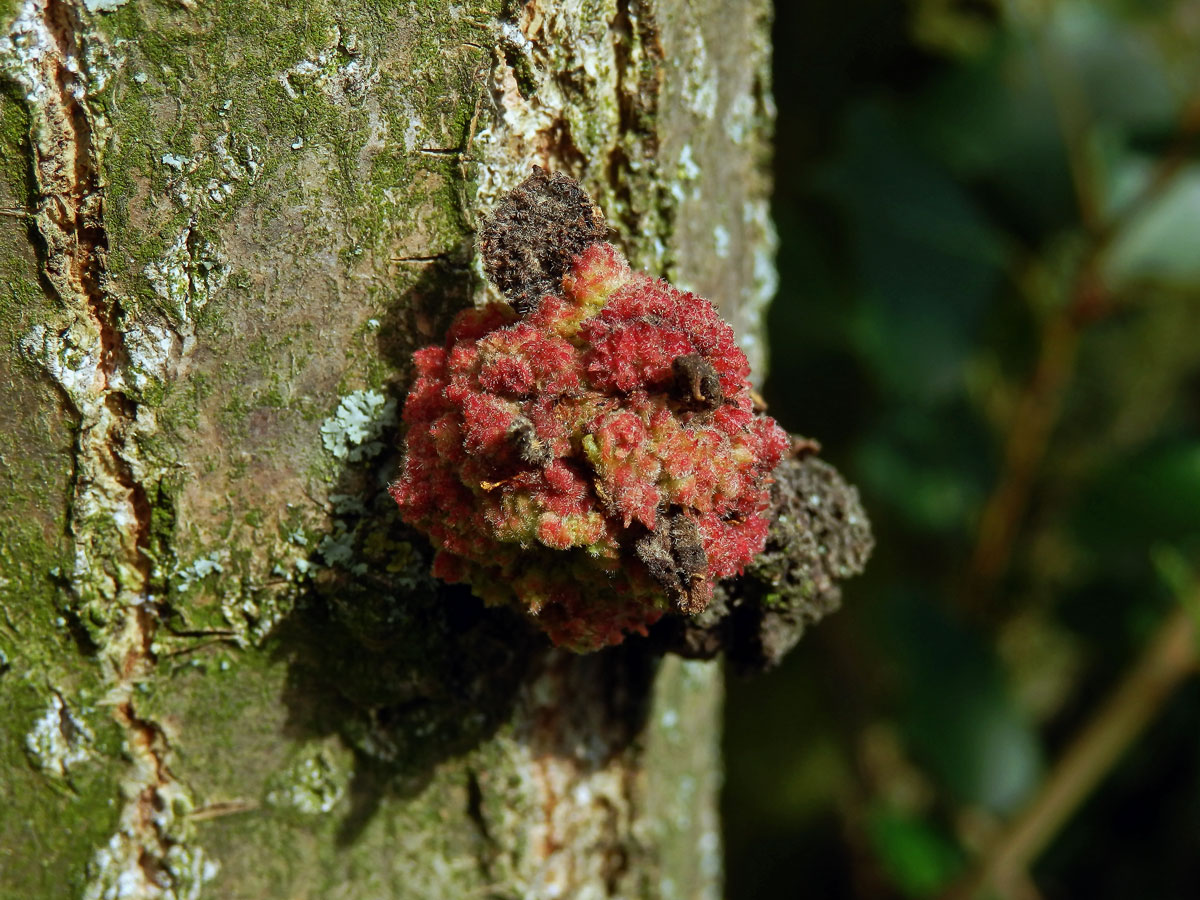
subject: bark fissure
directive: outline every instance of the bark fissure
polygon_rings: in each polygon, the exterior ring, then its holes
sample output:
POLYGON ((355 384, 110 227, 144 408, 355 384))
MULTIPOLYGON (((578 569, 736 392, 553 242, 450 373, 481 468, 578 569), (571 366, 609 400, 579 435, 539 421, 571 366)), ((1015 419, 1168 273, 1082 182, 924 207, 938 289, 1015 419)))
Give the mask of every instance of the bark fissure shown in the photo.
POLYGON ((482 845, 476 855, 480 871, 485 881, 490 884, 495 880, 493 862, 498 849, 498 844, 489 824, 484 809, 484 793, 479 773, 472 767, 466 774, 467 807, 466 811, 467 817, 477 830, 482 845))
POLYGON ((36 209, 34 219, 44 282, 71 320, 67 327, 39 326, 22 344, 61 387, 77 419, 68 525, 75 547, 75 569, 68 583, 75 615, 88 621, 109 690, 105 702, 123 730, 131 771, 122 786, 124 802, 115 834, 94 856, 86 897, 103 896, 117 882, 128 887, 122 897, 180 897, 180 859, 198 863, 196 854, 181 848, 183 833, 172 812, 185 795, 167 765, 168 737, 161 725, 136 712, 134 689, 155 667, 154 639, 159 623, 154 564, 150 555, 152 510, 146 485, 155 469, 143 459, 136 438, 152 429, 153 416, 130 393, 129 353, 125 344, 126 313, 107 272, 108 237, 104 221, 104 187, 100 161, 103 140, 89 102, 88 41, 92 39, 83 5, 69 0, 27 0, 4 46, 8 74, 27 90, 36 209))

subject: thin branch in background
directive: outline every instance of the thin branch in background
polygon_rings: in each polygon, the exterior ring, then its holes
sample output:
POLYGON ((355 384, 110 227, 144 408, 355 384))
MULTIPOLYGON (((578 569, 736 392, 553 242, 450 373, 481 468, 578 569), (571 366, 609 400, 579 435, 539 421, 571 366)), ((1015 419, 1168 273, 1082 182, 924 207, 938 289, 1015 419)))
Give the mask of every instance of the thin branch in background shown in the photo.
POLYGON ((1017 404, 1005 445, 1001 474, 982 511, 975 545, 962 591, 964 607, 977 612, 985 607, 996 582, 1008 566, 1016 536, 1029 501, 1032 485, 1046 451, 1050 435, 1058 418, 1066 388, 1074 371, 1079 335, 1078 329, 1067 316, 1057 315, 1046 323, 1036 367, 1017 404))
POLYGON ((1020 896, 1020 886, 1029 881, 1028 869, 1065 824, 1157 714, 1176 688, 1195 671, 1198 663, 1194 603, 1200 603, 1200 595, 1189 604, 1182 604, 1167 618, 1136 663, 1065 752, 1030 803, 1003 832, 972 875, 946 893, 943 900, 969 900, 988 890, 1004 897, 1020 896))
MULTIPOLYGON (((1141 192, 1101 228, 1088 228, 1093 238, 1079 268, 1068 302, 1044 322, 1038 362, 1020 397, 1006 441, 1002 473, 983 508, 976 544, 964 583, 963 604, 979 611, 1005 572, 1075 366, 1080 338, 1087 327, 1112 311, 1112 297, 1101 277, 1103 256, 1127 226, 1167 190, 1192 157, 1200 130, 1200 91, 1185 106, 1178 131, 1170 149, 1159 160, 1141 192)), ((1060 759, 1029 806, 1005 829, 973 874, 945 894, 946 900, 970 900, 984 892, 1008 898, 1027 897, 1033 885, 1028 872, 1032 864, 1160 710, 1175 688, 1198 667, 1194 614, 1184 604, 1167 619, 1135 665, 1060 759)), ((1080 211, 1087 228, 1088 209, 1080 211)))
MULTIPOLYGON (((1037 364, 1017 403, 1005 444, 1000 476, 983 507, 975 545, 961 588, 962 606, 977 612, 985 608, 998 580, 1007 569, 1034 484, 1075 368, 1079 338, 1089 325, 1105 317, 1114 307, 1101 273, 1103 256, 1123 230, 1173 183, 1191 157, 1200 129, 1200 90, 1185 104, 1177 134, 1167 152, 1160 158, 1142 191, 1102 228, 1088 227, 1088 209, 1081 209, 1081 218, 1094 237, 1080 264, 1067 302, 1044 321, 1037 364)), ((1081 198, 1088 194, 1076 188, 1081 198)))

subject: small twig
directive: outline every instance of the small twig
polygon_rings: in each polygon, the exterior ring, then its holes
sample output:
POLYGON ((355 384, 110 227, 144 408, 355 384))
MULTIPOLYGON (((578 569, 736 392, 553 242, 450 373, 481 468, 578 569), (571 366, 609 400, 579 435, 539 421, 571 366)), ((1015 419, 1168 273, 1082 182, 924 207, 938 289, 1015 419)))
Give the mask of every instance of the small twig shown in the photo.
POLYGON ((192 654, 209 647, 231 643, 230 638, 215 638, 215 639, 202 642, 174 650, 169 651, 160 656, 164 659, 176 659, 183 656, 192 654))
POLYGON ((1177 686, 1196 669, 1198 660, 1194 613, 1188 604, 1181 604, 1165 621, 1140 658, 1080 734, 1072 742, 1041 787, 1037 795, 1000 836, 974 874, 945 893, 944 900, 968 900, 989 889, 1008 895, 1028 877, 1028 868, 1151 721, 1177 686))
POLYGON ((188 814, 188 818, 192 821, 202 821, 254 810, 260 805, 254 800, 237 800, 215 802, 195 809, 188 814))
POLYGON ((167 624, 166 629, 172 637, 189 638, 203 638, 207 637, 224 638, 234 637, 237 633, 234 629, 222 628, 182 629, 176 629, 167 624))
POLYGON ((399 257, 389 257, 390 262, 433 262, 449 258, 449 254, 445 253, 438 254, 405 256, 399 257))

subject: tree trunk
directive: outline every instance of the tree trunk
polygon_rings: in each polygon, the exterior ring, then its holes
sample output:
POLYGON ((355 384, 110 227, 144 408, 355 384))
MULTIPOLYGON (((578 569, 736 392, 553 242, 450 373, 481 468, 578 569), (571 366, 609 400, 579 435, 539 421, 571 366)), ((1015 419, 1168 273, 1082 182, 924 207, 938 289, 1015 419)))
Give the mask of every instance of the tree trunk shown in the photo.
POLYGON ((413 348, 437 338, 454 310, 485 295, 471 245, 475 222, 536 163, 579 177, 601 206, 632 261, 716 300, 756 359, 758 314, 774 286, 764 167, 770 116, 766 0, 466 0, 456 3, 421 0, 3 0, 0 259, 0 460, 0 896, 31 898, 717 897, 721 871, 717 815, 720 673, 716 665, 655 658, 641 642, 583 658, 552 651, 516 617, 431 582, 427 548, 401 525, 383 488, 396 471, 395 426, 413 348))

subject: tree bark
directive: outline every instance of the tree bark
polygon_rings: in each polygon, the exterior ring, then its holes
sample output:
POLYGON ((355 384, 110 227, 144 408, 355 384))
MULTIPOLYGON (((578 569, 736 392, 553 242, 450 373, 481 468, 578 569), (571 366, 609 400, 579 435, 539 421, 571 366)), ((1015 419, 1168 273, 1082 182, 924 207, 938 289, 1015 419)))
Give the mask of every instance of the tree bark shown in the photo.
POLYGON ((471 245, 475 222, 536 163, 577 176, 602 207, 632 262, 711 297, 734 324, 758 370, 757 317, 774 286, 765 161, 770 117, 767 0, 495 0, 364 2, 349 0, 7 0, 1 4, 0 190, 0 460, 0 895, 32 898, 717 897, 721 886, 718 820, 720 671, 715 665, 657 658, 640 642, 583 658, 552 651, 517 618, 430 580, 427 548, 402 526, 382 489, 397 470, 396 421, 413 348, 436 339, 455 310, 486 295, 471 245))

